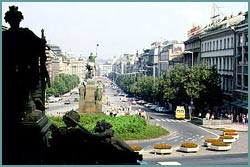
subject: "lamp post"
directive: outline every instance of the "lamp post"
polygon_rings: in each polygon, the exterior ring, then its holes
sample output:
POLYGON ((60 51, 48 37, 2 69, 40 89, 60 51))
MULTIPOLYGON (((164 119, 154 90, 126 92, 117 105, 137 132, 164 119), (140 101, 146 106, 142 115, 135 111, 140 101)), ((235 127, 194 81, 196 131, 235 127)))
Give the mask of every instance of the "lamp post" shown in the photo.
MULTIPOLYGON (((188 106, 189 112, 189 118, 191 122, 191 116, 193 104, 193 99, 191 96, 190 105, 188 106)), ((193 52, 191 51, 184 51, 184 53, 188 53, 191 54, 191 66, 193 69, 193 63, 194 65, 193 58, 193 52)))

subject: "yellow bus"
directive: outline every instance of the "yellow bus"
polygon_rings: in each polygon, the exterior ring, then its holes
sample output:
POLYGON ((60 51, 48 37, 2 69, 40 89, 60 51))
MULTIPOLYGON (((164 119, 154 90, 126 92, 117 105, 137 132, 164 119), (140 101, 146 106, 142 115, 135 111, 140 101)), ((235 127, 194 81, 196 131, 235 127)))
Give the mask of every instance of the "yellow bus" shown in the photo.
POLYGON ((185 110, 184 106, 177 106, 176 109, 175 114, 175 118, 178 119, 185 119, 185 110))

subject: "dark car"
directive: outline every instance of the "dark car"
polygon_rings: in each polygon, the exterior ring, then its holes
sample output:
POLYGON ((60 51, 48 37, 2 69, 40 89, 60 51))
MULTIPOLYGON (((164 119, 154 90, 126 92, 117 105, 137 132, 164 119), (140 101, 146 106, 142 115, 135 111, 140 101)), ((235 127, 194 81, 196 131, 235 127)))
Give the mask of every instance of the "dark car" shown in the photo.
POLYGON ((78 102, 79 100, 80 99, 76 98, 75 97, 74 102, 78 102))

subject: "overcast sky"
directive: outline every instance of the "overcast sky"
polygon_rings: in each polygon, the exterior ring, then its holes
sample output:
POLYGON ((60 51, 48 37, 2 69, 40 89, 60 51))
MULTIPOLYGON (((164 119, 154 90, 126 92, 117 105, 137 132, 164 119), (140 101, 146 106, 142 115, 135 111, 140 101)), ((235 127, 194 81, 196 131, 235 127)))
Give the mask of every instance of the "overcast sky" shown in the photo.
MULTIPOLYGON (((194 25, 199 24, 203 26, 209 23, 212 11, 212 3, 208 2, 54 2, 41 3, 35 2, 23 2, 19 3, 11 2, 2 2, 2 24, 6 25, 3 17, 9 6, 14 5, 18 6, 20 11, 24 14, 24 19, 21 23, 21 27, 27 27, 33 31, 36 35, 41 36, 40 32, 42 28, 45 30, 45 35, 48 42, 60 46, 63 52, 73 51, 78 58, 80 54, 88 56, 90 52, 96 52, 96 44, 99 43, 98 51, 98 57, 107 58, 111 58, 115 56, 119 56, 125 53, 135 54, 137 49, 141 53, 143 49, 155 41, 166 40, 176 40, 183 41, 187 40, 187 31, 194 25)), ((238 14, 239 11, 248 11, 248 2, 219 2, 215 4, 220 7, 220 12, 224 15, 238 14)))

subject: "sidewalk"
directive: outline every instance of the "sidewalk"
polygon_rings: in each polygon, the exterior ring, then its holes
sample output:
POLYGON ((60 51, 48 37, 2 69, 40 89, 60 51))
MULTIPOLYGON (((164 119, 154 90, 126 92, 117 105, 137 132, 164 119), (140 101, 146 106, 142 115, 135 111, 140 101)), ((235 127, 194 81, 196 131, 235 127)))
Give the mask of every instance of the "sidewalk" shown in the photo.
POLYGON ((212 129, 222 129, 226 128, 229 129, 233 129, 239 132, 248 132, 248 124, 243 125, 243 124, 236 123, 232 123, 232 124, 216 125, 201 125, 202 127, 212 129))

